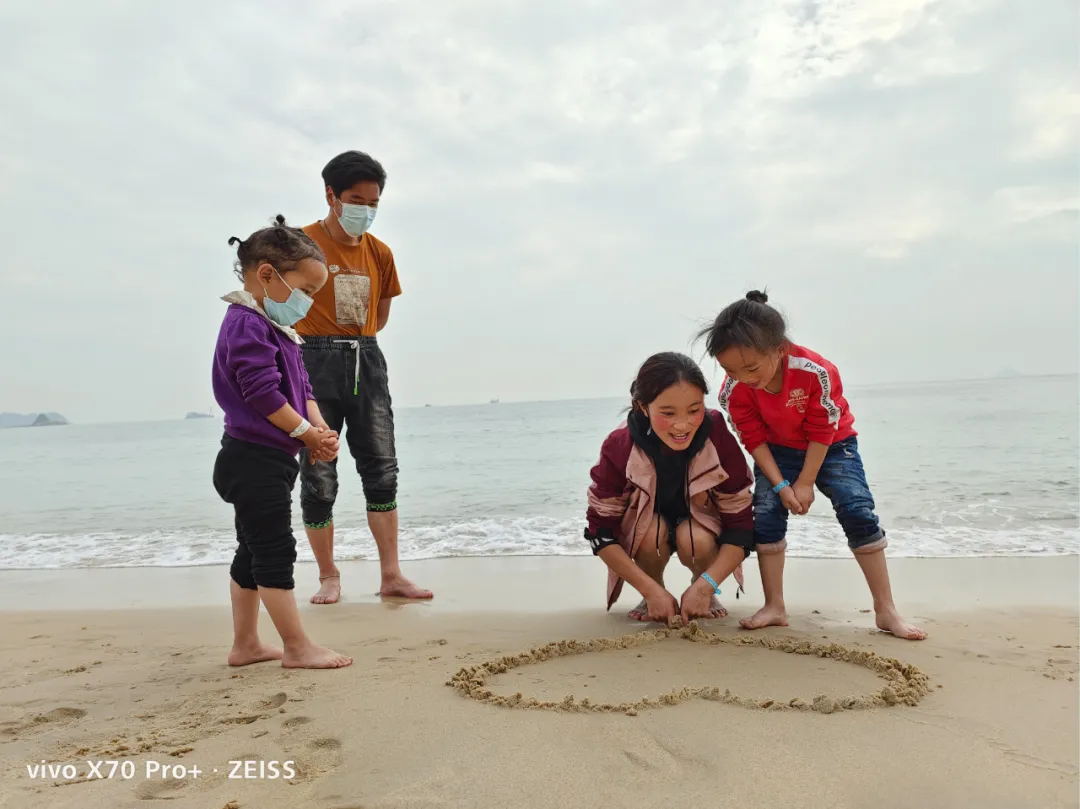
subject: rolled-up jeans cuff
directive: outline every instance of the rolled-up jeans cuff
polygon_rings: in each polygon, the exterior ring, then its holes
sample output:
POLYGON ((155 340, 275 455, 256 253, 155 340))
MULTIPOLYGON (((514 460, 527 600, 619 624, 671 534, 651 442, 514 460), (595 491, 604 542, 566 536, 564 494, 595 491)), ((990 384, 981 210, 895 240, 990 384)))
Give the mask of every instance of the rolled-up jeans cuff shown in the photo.
POLYGON ((755 545, 755 551, 758 556, 779 554, 785 552, 787 545, 786 538, 777 542, 761 543, 760 542, 755 545))
POLYGON ((860 540, 857 544, 849 542, 849 547, 854 554, 868 554, 882 551, 889 545, 884 531, 879 531, 877 536, 872 536, 864 540, 860 540))

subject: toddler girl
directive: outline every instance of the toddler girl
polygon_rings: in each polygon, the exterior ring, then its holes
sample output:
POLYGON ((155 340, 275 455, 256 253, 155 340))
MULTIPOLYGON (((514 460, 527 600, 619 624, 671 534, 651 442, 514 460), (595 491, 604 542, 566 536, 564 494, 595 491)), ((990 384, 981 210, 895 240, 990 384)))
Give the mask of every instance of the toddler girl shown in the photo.
POLYGON ((301 230, 288 227, 280 214, 273 226, 257 231, 244 241, 233 236, 228 243, 237 245, 236 271, 244 288, 223 297, 229 305, 219 332, 212 373, 214 396, 225 417, 225 430, 212 479, 220 497, 234 507, 238 546, 230 569, 234 640, 227 663, 237 666, 277 659, 290 668, 336 668, 350 665, 353 660, 313 643, 303 629, 293 592, 296 545, 291 518, 292 493, 299 468, 297 454, 305 446, 316 460, 332 460, 338 452, 338 436, 327 428, 313 398, 301 354, 301 339, 291 326, 305 315, 313 294, 325 284, 329 273, 320 249, 301 230), (257 634, 260 602, 264 604, 283 642, 284 650, 264 645, 257 634))

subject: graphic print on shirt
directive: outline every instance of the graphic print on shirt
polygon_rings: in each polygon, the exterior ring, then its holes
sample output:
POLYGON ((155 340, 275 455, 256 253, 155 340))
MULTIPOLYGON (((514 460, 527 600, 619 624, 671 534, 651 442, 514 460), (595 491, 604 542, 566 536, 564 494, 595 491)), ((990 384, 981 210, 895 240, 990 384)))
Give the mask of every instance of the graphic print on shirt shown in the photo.
POLYGON ((364 326, 367 322, 371 288, 371 279, 367 275, 351 274, 344 274, 339 272, 333 276, 335 307, 335 317, 338 324, 346 326, 364 326))
POLYGON ((788 362, 789 368, 806 370, 817 375, 821 388, 821 394, 820 403, 828 415, 828 424, 837 424, 841 416, 840 408, 836 405, 832 398, 832 384, 827 369, 808 358, 790 356, 788 362))
POLYGON ((786 407, 794 408, 800 413, 805 413, 808 399, 808 393, 802 388, 795 388, 790 391, 789 397, 786 403, 786 407))

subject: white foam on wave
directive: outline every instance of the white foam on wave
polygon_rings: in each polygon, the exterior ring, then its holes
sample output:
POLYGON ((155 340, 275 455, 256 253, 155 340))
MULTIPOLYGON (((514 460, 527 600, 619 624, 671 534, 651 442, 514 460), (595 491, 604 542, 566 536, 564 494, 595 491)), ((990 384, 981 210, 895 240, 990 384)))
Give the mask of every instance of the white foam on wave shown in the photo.
MULTIPOLYGON (((75 535, 47 534, 20 535, 0 534, 0 569, 51 569, 81 567, 182 567, 230 563, 235 545, 233 531, 168 530, 143 533, 104 532, 75 535)), ((403 561, 435 558, 481 556, 590 555, 581 521, 544 517, 471 519, 439 525, 402 526, 398 550, 403 561)), ((946 557, 1063 555, 1080 553, 1080 533, 1074 525, 1041 525, 1011 526, 1006 530, 957 525, 889 530, 890 557, 946 557)), ((794 524, 788 538, 790 556, 818 558, 845 558, 849 555, 843 535, 833 520, 823 519, 794 524)), ((340 560, 377 560, 377 548, 365 525, 337 527, 334 550, 340 560)), ((301 526, 296 526, 298 561, 314 561, 301 526)))

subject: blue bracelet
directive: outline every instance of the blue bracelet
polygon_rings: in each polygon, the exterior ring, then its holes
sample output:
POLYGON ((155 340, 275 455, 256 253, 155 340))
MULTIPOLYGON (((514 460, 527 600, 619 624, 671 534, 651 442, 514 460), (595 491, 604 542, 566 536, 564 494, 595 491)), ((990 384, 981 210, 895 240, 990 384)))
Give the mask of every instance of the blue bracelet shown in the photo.
POLYGON ((779 491, 786 487, 790 486, 790 482, 785 479, 778 484, 773 487, 772 490, 775 493, 779 493, 779 491))
POLYGON ((703 572, 700 577, 704 578, 713 588, 715 594, 719 595, 722 591, 715 581, 707 572, 703 572))

